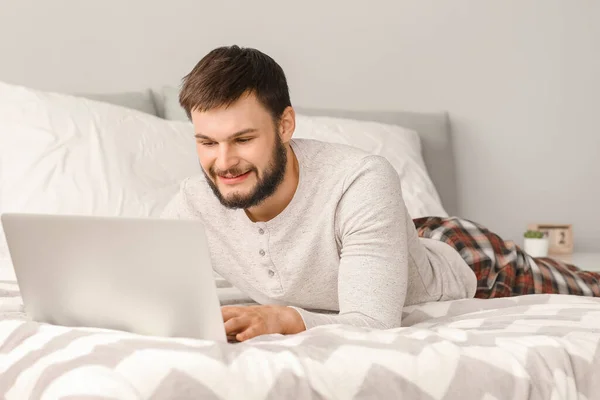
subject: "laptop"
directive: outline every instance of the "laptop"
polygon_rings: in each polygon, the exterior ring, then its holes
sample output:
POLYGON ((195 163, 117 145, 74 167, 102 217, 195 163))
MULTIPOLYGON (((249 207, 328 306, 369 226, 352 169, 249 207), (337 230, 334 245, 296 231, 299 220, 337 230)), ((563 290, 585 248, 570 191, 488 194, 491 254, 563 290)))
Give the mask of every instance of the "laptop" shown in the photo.
POLYGON ((197 221, 144 218, 4 213, 1 218, 10 254, 26 312, 31 319, 35 321, 70 327, 89 327, 120 330, 139 334, 166 337, 180 337, 227 342, 204 226, 197 221))

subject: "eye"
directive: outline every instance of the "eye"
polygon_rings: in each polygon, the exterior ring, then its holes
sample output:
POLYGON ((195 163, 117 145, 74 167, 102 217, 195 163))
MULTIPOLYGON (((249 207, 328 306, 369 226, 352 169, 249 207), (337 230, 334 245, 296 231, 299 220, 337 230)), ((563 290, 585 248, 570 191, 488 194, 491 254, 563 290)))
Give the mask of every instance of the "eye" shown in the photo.
POLYGON ((252 138, 238 138, 237 141, 239 143, 246 143, 252 140, 252 138))
POLYGON ((213 146, 216 143, 212 142, 202 141, 201 144, 202 146, 209 147, 213 146))

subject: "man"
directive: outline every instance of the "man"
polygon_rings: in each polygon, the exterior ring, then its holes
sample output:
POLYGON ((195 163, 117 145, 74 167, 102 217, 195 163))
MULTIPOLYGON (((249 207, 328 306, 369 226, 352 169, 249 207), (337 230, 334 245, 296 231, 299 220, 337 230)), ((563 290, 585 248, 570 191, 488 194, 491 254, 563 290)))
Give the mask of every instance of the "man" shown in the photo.
POLYGON ((293 138, 295 117, 284 72, 274 60, 259 51, 232 46, 215 49, 205 56, 184 79, 179 101, 193 123, 202 173, 182 182, 180 192, 166 208, 162 217, 196 219, 205 224, 215 271, 261 305, 250 307, 222 307, 227 337, 240 341, 268 333, 294 334, 322 324, 346 324, 383 329, 401 326, 402 309, 405 305, 473 297, 484 279, 455 245, 461 241, 439 240, 430 228, 440 219, 411 220, 403 201, 399 176, 387 160, 348 146, 293 138))

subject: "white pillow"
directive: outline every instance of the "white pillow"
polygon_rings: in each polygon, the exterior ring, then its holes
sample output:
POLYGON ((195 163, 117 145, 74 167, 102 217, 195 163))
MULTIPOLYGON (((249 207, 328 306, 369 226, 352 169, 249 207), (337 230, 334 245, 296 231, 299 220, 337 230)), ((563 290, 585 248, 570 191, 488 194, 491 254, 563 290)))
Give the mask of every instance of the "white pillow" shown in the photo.
MULTIPOLYGON (((109 104, 63 94, 45 92, 0 82, 0 212, 38 212, 43 213, 157 217, 176 192, 182 179, 199 172, 192 125, 187 121, 169 121, 148 114, 109 104)), ((429 215, 446 216, 445 212, 421 156, 419 137, 416 132, 393 125, 334 118, 297 115, 297 128, 294 136, 348 144, 385 157, 390 161, 401 177, 404 199, 412 218, 429 215)), ((8 257, 2 229, 0 229, 0 259, 8 257)))
POLYGON ((350 145, 374 154, 380 155, 388 159, 400 176, 403 195, 408 211, 412 218, 417 218, 425 216, 448 216, 442 205, 439 195, 428 173, 422 156, 420 139, 417 132, 395 125, 373 122, 339 118, 311 116, 296 114, 296 130, 293 137, 300 138, 306 138, 350 145))
MULTIPOLYGON (((109 104, 62 94, 43 92, 0 82, 0 211, 5 212, 27 212, 121 216, 158 217, 168 202, 177 192, 180 183, 184 178, 198 173, 200 167, 197 159, 193 127, 189 122, 169 121, 144 113, 109 104)), ((0 258, 8 258, 5 241, 0 236, 0 258)))

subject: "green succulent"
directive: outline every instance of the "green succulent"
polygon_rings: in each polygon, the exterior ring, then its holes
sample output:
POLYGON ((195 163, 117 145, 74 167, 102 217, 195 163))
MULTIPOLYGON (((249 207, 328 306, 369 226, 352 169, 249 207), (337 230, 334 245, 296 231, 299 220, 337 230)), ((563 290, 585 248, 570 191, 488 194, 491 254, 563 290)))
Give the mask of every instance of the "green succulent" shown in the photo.
POLYGON ((535 230, 527 230, 524 235, 525 238, 535 238, 540 239, 544 237, 544 236, 543 232, 535 230))

